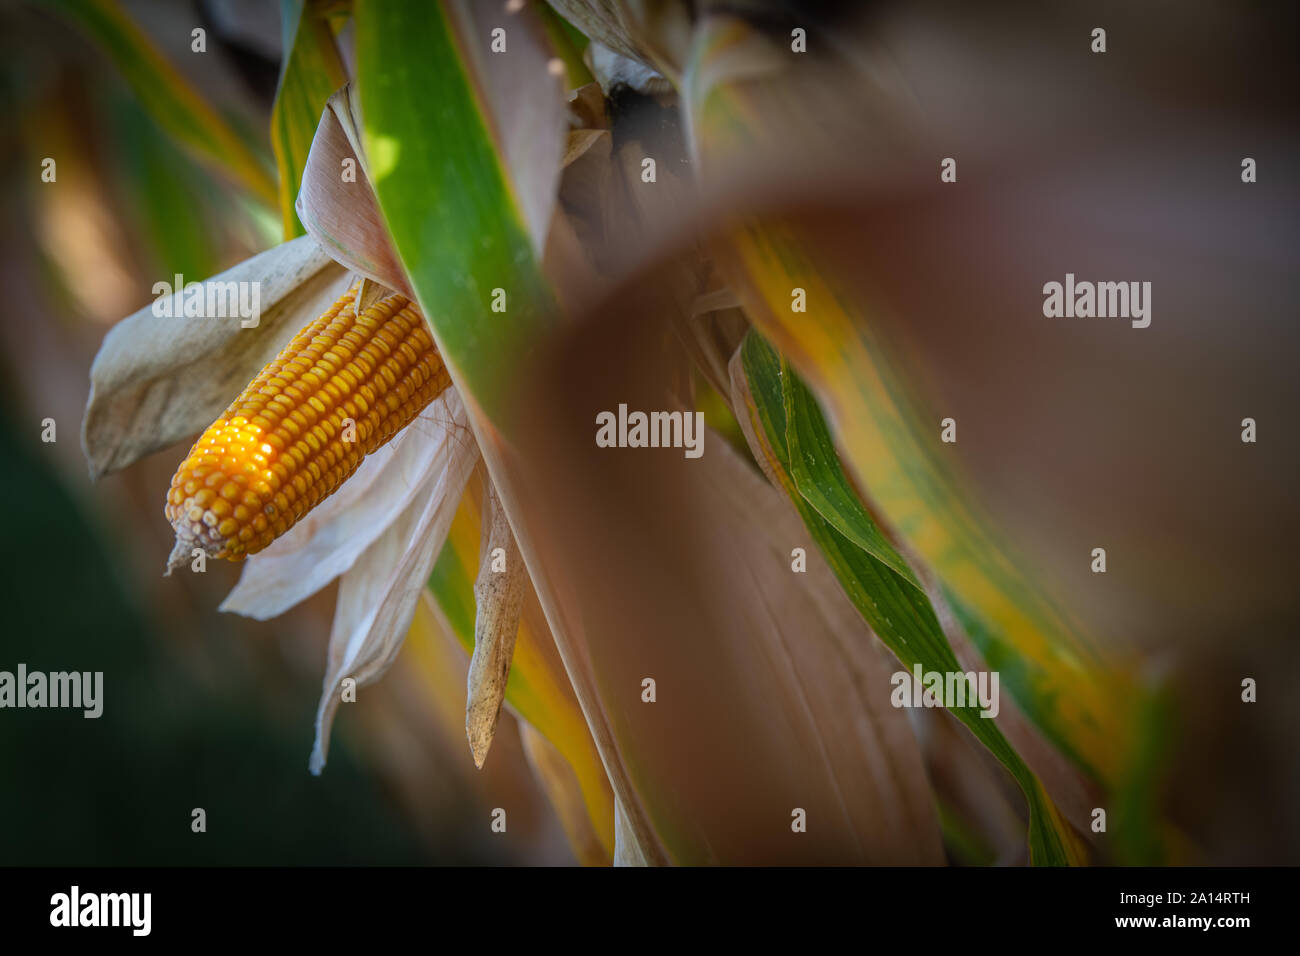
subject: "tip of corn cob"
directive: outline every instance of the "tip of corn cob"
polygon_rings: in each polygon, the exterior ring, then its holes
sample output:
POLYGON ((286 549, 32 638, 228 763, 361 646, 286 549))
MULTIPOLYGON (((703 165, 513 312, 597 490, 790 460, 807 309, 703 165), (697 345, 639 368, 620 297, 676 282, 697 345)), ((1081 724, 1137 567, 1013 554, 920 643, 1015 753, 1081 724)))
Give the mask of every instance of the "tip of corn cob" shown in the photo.
POLYGON ((310 325, 301 331, 200 437, 172 479, 164 512, 177 534, 165 575, 186 563, 196 548, 211 557, 238 561, 265 548, 333 492, 358 469, 364 459, 409 425, 451 382, 421 314, 406 297, 390 294, 356 314, 354 287, 310 325))
POLYGON ((184 566, 191 556, 192 551, 191 546, 182 541, 178 537, 168 558, 164 576, 170 576, 172 571, 184 566))

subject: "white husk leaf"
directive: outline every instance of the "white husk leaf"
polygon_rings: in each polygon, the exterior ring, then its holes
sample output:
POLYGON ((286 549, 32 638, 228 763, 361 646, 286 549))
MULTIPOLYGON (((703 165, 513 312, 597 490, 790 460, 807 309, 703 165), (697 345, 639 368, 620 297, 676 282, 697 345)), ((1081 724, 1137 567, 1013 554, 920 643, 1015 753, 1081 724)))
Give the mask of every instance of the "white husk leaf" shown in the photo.
POLYGON ((463 415, 448 427, 456 433, 451 453, 441 468, 432 469, 400 516, 371 544, 342 578, 330 641, 328 665, 316 721, 316 737, 309 765, 312 773, 319 774, 326 762, 329 736, 344 678, 354 678, 357 688, 375 681, 387 670, 399 651, 437 554, 442 547, 468 478, 480 456, 463 415))
POLYGON ((106 335, 90 371, 91 389, 82 427, 82 443, 93 480, 128 466, 147 455, 202 432, 299 330, 326 311, 347 288, 350 277, 308 237, 301 237, 253 257, 202 284, 218 283, 257 283, 259 314, 256 327, 243 328, 241 318, 158 317, 152 303, 118 323, 106 335))
POLYGON ((459 393, 452 386, 425 409, 415 421, 384 446, 371 453, 342 487, 264 550, 247 558, 239 582, 219 609, 263 620, 277 616, 310 596, 352 567, 360 555, 389 527, 414 499, 428 475, 438 473, 452 457, 460 453, 465 417, 459 393))
POLYGON ((371 185, 360 137, 359 103, 349 84, 333 94, 324 110, 307 159, 295 208, 304 227, 331 256, 354 271, 410 298, 414 297, 404 271, 388 237, 386 226, 371 185), (344 160, 354 160, 355 181, 343 180, 344 160))
POLYGON ((677 0, 549 0, 552 6, 591 39, 590 47, 605 47, 621 56, 655 69, 671 78, 679 72, 692 42, 692 14, 698 12, 699 5, 677 0))

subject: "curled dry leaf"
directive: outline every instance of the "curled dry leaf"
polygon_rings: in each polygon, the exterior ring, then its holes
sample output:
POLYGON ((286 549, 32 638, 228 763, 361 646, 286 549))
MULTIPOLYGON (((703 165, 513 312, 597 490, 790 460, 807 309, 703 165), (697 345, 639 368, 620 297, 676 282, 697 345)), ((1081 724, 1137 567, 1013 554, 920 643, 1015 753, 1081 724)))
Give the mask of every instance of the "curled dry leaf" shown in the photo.
MULTIPOLYGON (((342 578, 330 641, 328 665, 316 722, 316 739, 310 762, 310 770, 318 775, 326 761, 330 729, 338 705, 343 679, 352 678, 358 687, 377 680, 391 664, 403 642, 436 555, 444 541, 466 483, 478 458, 478 448, 469 433, 463 410, 452 416, 444 413, 445 426, 456 437, 442 466, 431 468, 402 514, 368 547, 342 578)), ((447 392, 434 405, 447 403, 447 392)))
POLYGON ((475 623, 475 645, 468 676, 468 696, 466 710, 466 731, 476 766, 482 767, 495 732, 506 690, 527 582, 527 573, 507 517, 490 480, 485 483, 480 567, 474 589, 477 611, 475 623))
POLYGON ((567 137, 565 152, 562 159, 562 167, 567 167, 583 155, 599 140, 603 137, 608 138, 609 134, 607 130, 583 128, 570 131, 567 137))
POLYGON ((568 104, 570 123, 575 129, 609 129, 610 124, 605 96, 597 83, 591 82, 571 91, 568 96, 568 104))
POLYGON ((153 303, 119 322, 107 335, 90 371, 91 389, 82 427, 82 442, 92 480, 126 467, 143 457, 203 431, 301 328, 325 311, 346 289, 350 277, 309 237, 300 237, 256 256, 203 283, 205 308, 210 293, 215 301, 228 302, 231 288, 238 303, 245 290, 256 290, 256 325, 236 314, 226 317, 185 316, 183 296, 172 294, 172 317, 154 315, 153 303))
POLYGON ((441 471, 458 454, 466 437, 448 424, 465 420, 459 393, 453 387, 421 413, 414 423, 365 459, 357 472, 334 493, 281 537, 245 562, 239 583, 219 608, 262 620, 276 616, 310 596, 350 569, 358 558, 415 499, 427 475, 441 471))
POLYGON ((332 95, 324 110, 306 162, 295 210, 306 231, 335 259, 361 275, 414 300, 402 266, 392 246, 371 185, 370 171, 360 139, 360 107, 351 83, 332 95))

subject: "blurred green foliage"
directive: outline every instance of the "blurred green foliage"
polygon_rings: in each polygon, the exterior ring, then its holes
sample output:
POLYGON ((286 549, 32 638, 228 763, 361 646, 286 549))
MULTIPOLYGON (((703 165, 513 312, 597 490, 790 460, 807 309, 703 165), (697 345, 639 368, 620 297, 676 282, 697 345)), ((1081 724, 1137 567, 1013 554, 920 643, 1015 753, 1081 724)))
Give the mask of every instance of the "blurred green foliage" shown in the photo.
MULTIPOLYGON (((0 865, 324 864, 331 863, 410 864, 430 862, 427 849, 339 739, 326 775, 313 779, 305 768, 317 688, 305 682, 284 686, 275 707, 303 716, 289 726, 270 711, 261 688, 226 682, 214 689, 189 673, 162 635, 153 632, 114 572, 112 548, 101 543, 72 498, 38 456, 34 438, 21 440, 8 420, 0 419, 0 499, 8 503, 2 576, 6 595, 0 669, 103 671, 104 710, 100 719, 85 719, 79 710, 0 710, 0 865), (207 833, 191 833, 191 810, 199 806, 207 811, 207 833)), ((470 860, 473 850, 453 834, 443 841, 440 863, 470 860)))

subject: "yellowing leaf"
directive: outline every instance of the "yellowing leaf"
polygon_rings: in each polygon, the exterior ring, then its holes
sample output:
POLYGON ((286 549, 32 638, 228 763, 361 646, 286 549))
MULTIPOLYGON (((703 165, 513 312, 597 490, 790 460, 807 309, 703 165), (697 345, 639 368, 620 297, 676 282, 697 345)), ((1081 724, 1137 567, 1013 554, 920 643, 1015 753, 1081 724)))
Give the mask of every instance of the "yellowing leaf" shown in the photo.
MULTIPOLYGON (((513 661, 506 686, 506 700, 512 709, 555 747, 571 767, 589 817, 605 851, 605 863, 612 857, 614 846, 613 800, 608 780, 536 598, 529 585, 516 638, 513 661)), ((445 545, 429 577, 429 589, 450 633, 454 634, 469 655, 473 654, 475 629, 474 573, 480 561, 481 479, 475 475, 461 501, 445 545)))
POLYGON ((365 147, 373 185, 398 254, 453 379, 468 402, 493 416, 513 375, 512 364, 552 321, 553 299, 536 266, 553 206, 566 140, 565 102, 560 78, 548 72, 545 35, 530 6, 502 15, 508 53, 492 54, 490 30, 498 27, 497 9, 477 4, 416 5, 363 2, 356 9, 358 73, 365 147))
POLYGON ((279 207, 286 239, 303 234, 294 206, 309 152, 321 115, 330 96, 346 82, 347 77, 328 21, 322 14, 320 0, 281 0, 281 10, 284 57, 271 120, 271 139, 279 175, 279 207))
MULTIPOLYGON (((846 500, 852 493, 841 476, 832 475, 839 468, 818 410, 795 375, 760 336, 751 332, 732 363, 733 390, 738 416, 752 448, 771 478, 787 493, 845 591, 878 636, 908 670, 919 664, 925 672, 954 673, 963 671, 920 584, 905 563, 902 571, 893 565, 904 562, 859 504, 846 500), (803 482, 797 485, 791 473, 795 451, 799 451, 803 482), (835 514, 834 521, 816 509, 813 499, 835 514), (802 491, 817 489, 811 501, 802 491)), ((1082 861, 1076 839, 1035 776, 978 704, 949 708, 1006 767, 1023 789, 1030 809, 1029 842, 1034 863, 1056 865, 1082 861)))
POLYGON ((1125 678, 1096 657, 1072 626, 998 546, 996 533, 978 520, 919 436, 938 432, 911 408, 897 369, 904 368, 872 332, 868 315, 855 300, 808 260, 807 244, 773 224, 752 225, 735 232, 724 254, 750 315, 782 350, 819 395, 846 458, 876 508, 942 581, 945 597, 991 667, 1001 672, 1010 690, 1053 741, 1103 781, 1113 779, 1120 758, 1113 741, 1123 739, 1129 700, 1125 678), (816 305, 807 315, 790 312, 790 289, 802 287, 816 305))
MULTIPOLYGON (((864 148, 861 129, 846 129, 845 102, 861 103, 861 115, 883 116, 873 148, 894 140, 903 156, 912 145, 880 91, 854 85, 861 77, 845 69, 845 89, 814 75, 817 65, 795 69, 790 58, 738 18, 720 16, 702 22, 688 76, 692 141, 705 181, 724 189, 730 170, 747 170, 751 190, 768 181, 746 164, 752 155, 769 164, 799 148, 818 160, 783 175, 782 191, 818 170, 850 192, 833 208, 823 192, 820 204, 791 212, 789 195, 781 212, 740 211, 728 220, 713 247, 719 269, 741 301, 747 316, 808 384, 824 411, 837 448, 870 511, 941 582, 941 597, 1024 711, 1057 747, 1100 782, 1113 784, 1128 756, 1117 742, 1128 740, 1133 698, 1131 681, 1082 634, 1075 621, 1045 593, 1000 532, 984 519, 939 452, 939 420, 919 398, 915 363, 890 332, 847 248, 862 241, 847 211, 865 190, 882 189, 878 176, 885 161, 872 152, 867 170, 840 180, 845 155, 864 148)), ((842 530, 852 530, 842 494, 809 486, 817 508, 842 530)))

